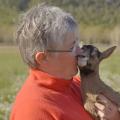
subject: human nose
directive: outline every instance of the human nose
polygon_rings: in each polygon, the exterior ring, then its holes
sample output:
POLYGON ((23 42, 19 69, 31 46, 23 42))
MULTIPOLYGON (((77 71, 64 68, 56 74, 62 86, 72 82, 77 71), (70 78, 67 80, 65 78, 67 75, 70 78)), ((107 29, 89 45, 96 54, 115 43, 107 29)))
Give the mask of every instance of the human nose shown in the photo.
POLYGON ((76 48, 76 52, 75 50, 76 57, 82 54, 83 53, 83 49, 79 46, 77 47, 76 48))

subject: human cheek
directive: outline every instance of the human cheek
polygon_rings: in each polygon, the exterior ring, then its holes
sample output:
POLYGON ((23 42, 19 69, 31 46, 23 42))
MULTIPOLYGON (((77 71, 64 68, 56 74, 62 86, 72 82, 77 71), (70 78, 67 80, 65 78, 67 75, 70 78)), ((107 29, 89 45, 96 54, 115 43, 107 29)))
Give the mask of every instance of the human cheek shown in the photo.
POLYGON ((75 54, 71 53, 70 56, 69 60, 73 61, 73 62, 77 63, 77 56, 76 58, 75 54))

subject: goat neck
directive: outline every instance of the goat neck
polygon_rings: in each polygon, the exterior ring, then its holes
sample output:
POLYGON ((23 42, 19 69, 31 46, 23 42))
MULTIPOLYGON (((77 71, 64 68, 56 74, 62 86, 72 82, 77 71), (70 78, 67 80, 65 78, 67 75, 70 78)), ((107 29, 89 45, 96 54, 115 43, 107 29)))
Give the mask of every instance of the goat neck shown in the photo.
POLYGON ((95 80, 100 80, 99 70, 99 66, 97 67, 95 68, 97 69, 92 70, 84 68, 82 69, 80 69, 80 75, 82 80, 87 79, 87 81, 90 80, 95 81, 93 80, 97 81, 95 80))

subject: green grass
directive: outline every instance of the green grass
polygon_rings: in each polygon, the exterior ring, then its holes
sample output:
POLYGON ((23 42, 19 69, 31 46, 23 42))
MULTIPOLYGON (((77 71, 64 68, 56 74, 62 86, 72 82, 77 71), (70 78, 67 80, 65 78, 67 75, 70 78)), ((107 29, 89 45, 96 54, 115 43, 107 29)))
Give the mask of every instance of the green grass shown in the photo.
POLYGON ((17 51, 16 47, 0 47, 0 120, 8 120, 9 112, 11 108, 11 103, 12 103, 17 91, 18 91, 20 87, 24 81, 27 73, 26 71, 27 68, 23 63, 20 57, 18 50, 17 51))
POLYGON ((102 62, 100 66, 100 73, 102 80, 103 80, 109 85, 115 89, 120 92, 120 62, 119 64, 120 60, 120 52, 118 52, 120 51, 116 52, 113 54, 107 59, 103 61, 102 62))
MULTIPOLYGON (((17 92, 20 88, 26 78, 27 74, 27 67, 23 62, 20 57, 20 55, 17 48, 15 47, 11 47, 7 46, 5 47, 0 47, 0 120, 8 120, 10 110, 15 97, 17 92)), ((103 61, 101 65, 100 64, 101 77, 104 81, 116 89, 120 91, 119 83, 120 79, 120 54, 119 52, 115 52, 111 57, 103 61)))
MULTIPOLYGON (((0 50, 0 77, 1 75, 0 80, 0 89, 2 89, 2 90, 8 88, 12 85, 13 85, 14 82, 17 82, 18 77, 26 75, 25 74, 26 68, 23 63, 20 57, 18 50, 14 47, 1 47, 0 50)), ((0 94, 4 93, 0 90, 0 94)), ((9 92, 11 91, 10 89, 9 92)))

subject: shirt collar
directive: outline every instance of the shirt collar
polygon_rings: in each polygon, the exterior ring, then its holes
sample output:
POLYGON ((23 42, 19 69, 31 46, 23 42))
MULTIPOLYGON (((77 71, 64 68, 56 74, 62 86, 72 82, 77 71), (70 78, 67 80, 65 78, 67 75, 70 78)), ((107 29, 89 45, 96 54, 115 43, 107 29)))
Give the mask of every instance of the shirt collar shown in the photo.
POLYGON ((32 80, 33 78, 35 82, 36 81, 37 84, 43 87, 50 88, 48 89, 53 89, 59 91, 63 91, 68 88, 69 88, 70 85, 73 79, 73 78, 68 80, 57 78, 54 76, 39 70, 35 69, 30 69, 30 75, 32 75, 32 80))

